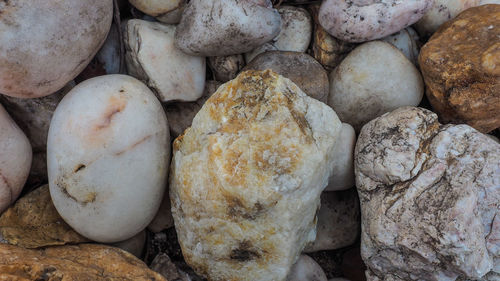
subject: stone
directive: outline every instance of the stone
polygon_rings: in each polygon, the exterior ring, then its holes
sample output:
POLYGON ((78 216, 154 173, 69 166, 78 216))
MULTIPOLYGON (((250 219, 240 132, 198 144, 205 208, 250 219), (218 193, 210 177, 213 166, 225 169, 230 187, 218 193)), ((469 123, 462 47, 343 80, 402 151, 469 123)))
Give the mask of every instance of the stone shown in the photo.
POLYGON ((126 48, 126 58, 129 74, 141 80, 151 88, 162 102, 175 101, 194 101, 201 97, 204 88, 206 68, 206 60, 202 57, 192 56, 184 53, 174 46, 174 36, 176 28, 174 25, 169 25, 141 20, 134 19, 127 22, 124 34, 125 36, 124 40, 126 48))
POLYGON ((185 281, 191 281, 191 278, 184 272, 177 267, 170 259, 167 254, 161 253, 156 256, 152 262, 150 268, 156 272, 160 274, 168 280, 185 281))
POLYGON ((332 192, 323 192, 321 195, 321 205, 318 216, 317 231, 316 239, 312 244, 307 246, 304 251, 308 253, 326 250, 334 250, 349 246, 355 243, 359 236, 360 232, 360 219, 359 201, 355 189, 349 189, 351 190, 332 192))
POLYGON ((215 77, 215 80, 222 82, 226 82, 235 78, 245 65, 245 60, 242 54, 225 56, 215 57, 209 57, 208 60, 209 65, 215 77))
POLYGON ((480 5, 493 4, 500 4, 500 0, 480 0, 480 5))
POLYGON ((419 48, 420 44, 418 35, 414 29, 410 27, 408 27, 396 33, 383 38, 381 40, 391 44, 401 51, 406 57, 409 60, 416 65, 418 64, 418 57, 420 49, 419 48))
POLYGON ((342 121, 351 125, 359 132, 362 126, 371 120, 387 112, 403 106, 418 106, 424 94, 424 87, 421 75, 417 69, 400 51, 390 44, 380 41, 373 41, 361 45, 351 52, 330 75, 330 93, 328 103, 336 112, 342 121))
POLYGON ((58 105, 51 122, 48 137, 47 149, 48 173, 51 197, 58 212, 68 224, 80 234, 94 241, 109 243, 126 240, 143 230, 153 219, 160 205, 165 190, 170 156, 170 141, 167 119, 160 103, 153 94, 143 83, 132 77, 124 75, 107 75, 88 80, 78 85, 69 92, 58 105))
POLYGON ((204 92, 201 98, 194 102, 176 102, 165 105, 165 110, 169 124, 171 136, 175 138, 180 135, 189 127, 190 127, 193 119, 198 112, 206 101, 219 87, 223 83, 213 80, 207 80, 205 87, 204 92))
POLYGON ((428 10, 426 14, 414 25, 417 30, 421 36, 429 36, 433 34, 441 25, 450 20, 454 18, 460 13, 465 10, 472 7, 479 5, 480 0, 435 0, 432 8, 428 10))
POLYGON ((0 270, 2 279, 7 280, 123 280, 146 281, 168 281, 159 274, 151 270, 141 261, 130 254, 119 249, 103 245, 85 244, 74 246, 57 246, 39 250, 25 249, 20 247, 4 244, 0 244, 0 270))
POLYGON ((32 148, 26 136, 6 111, 2 105, 0 105, 0 214, 17 199, 21 192, 29 174, 32 161, 32 148))
POLYGON ((497 280, 483 276, 499 274, 500 267, 500 145, 468 125, 441 125, 436 114, 423 108, 403 107, 373 120, 363 127, 357 142, 355 159, 356 181, 361 204, 362 218, 361 255, 368 267, 367 280, 497 280))
POLYGON ((280 14, 282 24, 280 33, 271 41, 245 54, 245 59, 247 63, 251 62, 256 56, 267 51, 274 50, 282 51, 305 52, 309 47, 312 35, 312 20, 307 10, 299 7, 291 6, 281 6, 277 9, 280 14))
POLYGON ((121 41, 117 25, 116 24, 112 24, 110 31, 106 40, 101 48, 96 55, 95 59, 99 62, 105 73, 106 74, 119 74, 121 65, 120 66, 121 60, 120 54, 121 52, 121 41))
POLYGON ((144 248, 146 241, 147 235, 145 229, 134 236, 126 240, 119 242, 114 243, 109 246, 111 246, 122 249, 123 250, 134 255, 136 257, 140 259, 144 250, 144 248))
POLYGON ((176 46, 186 54, 204 56, 225 56, 244 53, 254 49, 271 40, 279 34, 281 22, 279 13, 273 8, 270 0, 256 0, 236 1, 214 0, 191 0, 186 6, 181 20, 176 30, 175 39, 176 46))
POLYGON ((15 245, 26 248, 36 248, 68 244, 76 244, 85 242, 89 242, 89 240, 75 232, 61 217, 53 205, 50 195, 48 184, 38 188, 19 199, 15 204, 4 212, 0 218, 0 233, 9 244, 15 245))
POLYGON ((329 88, 328 74, 326 72, 320 64, 310 56, 304 53, 294 52, 270 51, 259 55, 246 66, 243 70, 263 70, 270 69, 279 74, 291 80, 303 91, 311 97, 323 102, 326 103, 328 98, 329 88))
POLYGON ((113 0, 70 0, 66 1, 52 0, 35 2, 28 0, 0 1, 0 41, 2 45, 0 49, 0 93, 14 97, 27 98, 33 98, 49 95, 59 90, 76 77, 87 65, 97 52, 105 40, 111 25, 113 13, 113 0))
POLYGON ((47 138, 51 119, 56 108, 61 99, 75 86, 75 83, 72 81, 59 91, 46 97, 27 99, 18 98, 0 95, 0 103, 4 105, 6 110, 23 131, 26 135, 32 147, 33 152, 32 163, 27 185, 33 185, 46 183, 48 179, 47 173, 46 154, 47 138))
POLYGON ((156 17, 157 20, 164 23, 171 24, 178 24, 180 21, 186 5, 186 0, 181 0, 179 7, 175 9, 156 17))
POLYGON ((310 257, 306 255, 301 255, 297 261, 292 268, 291 272, 286 280, 289 281, 327 281, 326 275, 321 267, 310 257))
POLYGON ((315 239, 316 212, 319 207, 321 190, 326 186, 331 170, 335 142, 340 132, 341 124, 333 110, 324 104, 307 96, 290 80, 271 71, 243 71, 237 78, 223 85, 210 97, 194 119, 191 127, 175 140, 170 178, 170 193, 175 227, 185 260, 197 273, 211 280, 268 280, 283 281, 305 245, 315 239))
POLYGON ((147 227, 147 229, 154 233, 157 233, 174 226, 174 223, 171 210, 171 205, 170 198, 168 190, 166 190, 159 208, 155 216, 151 222, 147 227))
POLYGON ((183 4, 184 4, 184 0, 129 0, 130 4, 131 4, 136 8, 146 14, 151 16, 158 17, 163 15, 178 8, 183 4))
POLYGON ((313 17, 314 25, 312 52, 315 59, 329 72, 336 68, 345 57, 355 48, 357 44, 346 42, 332 36, 320 25, 318 17, 320 6, 320 4, 311 4, 308 9, 313 17))
POLYGON ((341 278, 333 278, 331 279, 327 280, 329 281, 351 281, 349 279, 341 278))
POLYGON ((411 1, 391 0, 354 0, 350 1, 338 0, 326 0, 322 2, 319 14, 319 22, 328 33, 335 37, 348 42, 362 42, 374 40, 382 38, 399 31, 411 25, 419 20, 432 6, 434 0, 415 0, 411 1))
POLYGON ((333 164, 333 171, 329 179, 328 185, 325 189, 325 191, 334 191, 350 189, 355 186, 354 173, 354 150, 356 142, 356 134, 354 128, 350 125, 346 123, 342 123, 341 132, 334 149, 335 159, 336 159, 333 164))
POLYGON ((419 62, 426 86, 426 94, 434 110, 439 116, 442 123, 465 123, 482 132, 488 132, 500 127, 500 76, 500 25, 500 5, 484 5, 466 10, 454 19, 444 24, 422 48, 419 58, 419 62))

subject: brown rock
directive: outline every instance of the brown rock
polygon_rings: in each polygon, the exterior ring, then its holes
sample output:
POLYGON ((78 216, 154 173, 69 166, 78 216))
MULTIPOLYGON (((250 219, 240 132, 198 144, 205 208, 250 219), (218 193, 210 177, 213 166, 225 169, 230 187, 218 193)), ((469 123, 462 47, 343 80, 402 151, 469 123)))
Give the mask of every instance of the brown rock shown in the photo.
POLYGON ((419 61, 427 88, 427 95, 434 109, 439 115, 441 122, 466 123, 483 132, 489 132, 500 126, 500 5, 485 5, 466 10, 453 20, 446 23, 435 33, 421 51, 419 61))
POLYGON ((27 248, 36 248, 57 245, 63 245, 69 243, 77 243, 88 242, 88 240, 77 233, 68 225, 64 221, 57 212, 51 200, 48 185, 44 185, 18 200, 15 205, 9 208, 0 218, 0 233, 8 243, 27 248))
POLYGON ((138 281, 146 280, 151 281, 167 281, 160 275, 152 271, 141 261, 130 254, 117 248, 102 245, 86 244, 75 246, 60 246, 39 250, 31 250, 5 244, 0 244, 0 280, 59 280, 98 281, 103 280, 138 281))

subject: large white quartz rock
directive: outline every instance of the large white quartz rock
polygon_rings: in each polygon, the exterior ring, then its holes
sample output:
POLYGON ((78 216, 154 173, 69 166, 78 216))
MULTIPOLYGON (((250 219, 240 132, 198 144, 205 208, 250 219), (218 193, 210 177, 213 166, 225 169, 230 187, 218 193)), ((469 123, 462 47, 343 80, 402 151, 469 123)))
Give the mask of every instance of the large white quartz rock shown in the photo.
POLYGON ((253 0, 237 1, 215 0, 191 0, 186 6, 181 20, 177 28, 175 36, 177 46, 184 52, 191 55, 210 56, 224 56, 238 54, 247 52, 271 40, 279 34, 281 21, 279 13, 273 8, 270 0, 253 0))
POLYGON ((32 158, 32 150, 28 139, 14 121, 0 104, 0 213, 4 211, 7 207, 15 201, 21 192, 28 176, 30 170, 32 158))
POLYGON ((284 280, 305 245, 315 239, 316 213, 319 206, 321 192, 327 184, 334 158, 334 146, 342 125, 334 111, 324 104, 306 95, 290 80, 268 70, 266 71, 243 71, 237 78, 221 86, 207 101, 194 119, 191 127, 175 140, 170 180, 170 193, 175 226, 185 259, 196 271, 212 280, 284 280))
POLYGON ((130 74, 146 83, 157 95, 160 100, 164 102, 175 100, 184 101, 194 101, 201 97, 204 89, 206 68, 206 61, 204 57, 191 56, 184 53, 174 46, 174 37, 176 26, 134 19, 127 21, 124 41, 127 50, 126 55, 127 68, 130 74))
POLYGON ((56 109, 49 129, 47 149, 48 173, 51 197, 58 212, 67 223, 79 233, 93 240, 101 242, 114 242, 126 240, 143 230, 151 221, 159 207, 166 184, 170 150, 170 140, 166 116, 160 103, 153 94, 144 84, 132 77, 123 75, 107 75, 88 80, 78 85, 65 96, 56 109))
POLYGON ((355 160, 356 180, 362 208, 362 256, 368 268, 368 280, 428 280, 432 281, 455 280, 497 280, 500 272, 500 145, 483 134, 466 125, 440 125, 436 114, 421 108, 405 107, 384 115, 370 122, 362 129, 357 143, 355 160))

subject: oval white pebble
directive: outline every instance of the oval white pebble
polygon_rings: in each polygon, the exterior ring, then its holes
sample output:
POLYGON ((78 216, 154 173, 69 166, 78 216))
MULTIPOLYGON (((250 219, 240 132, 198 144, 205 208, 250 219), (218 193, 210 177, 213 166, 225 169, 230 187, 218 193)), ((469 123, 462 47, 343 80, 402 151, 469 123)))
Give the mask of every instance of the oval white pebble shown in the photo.
POLYGON ((115 242, 127 239, 140 232, 150 223, 159 207, 166 185, 170 151, 167 119, 160 103, 152 92, 141 82, 132 77, 123 75, 107 75, 88 80, 80 84, 67 94, 58 106, 54 114, 49 131, 47 151, 48 171, 51 196, 56 208, 65 221, 79 233, 93 240, 101 242, 115 242))

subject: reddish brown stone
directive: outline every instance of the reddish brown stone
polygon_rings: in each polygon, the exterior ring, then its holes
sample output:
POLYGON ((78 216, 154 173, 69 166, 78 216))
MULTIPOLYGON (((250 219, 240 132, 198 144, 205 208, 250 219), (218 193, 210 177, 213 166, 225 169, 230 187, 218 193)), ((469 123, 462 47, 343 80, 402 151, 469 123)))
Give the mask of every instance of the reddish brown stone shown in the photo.
POLYGON ((446 23, 432 36, 427 44, 422 48, 419 60, 427 89, 427 95, 434 109, 438 114, 442 122, 465 123, 483 132, 488 132, 500 127, 500 5, 485 5, 466 10, 454 19, 446 23))

